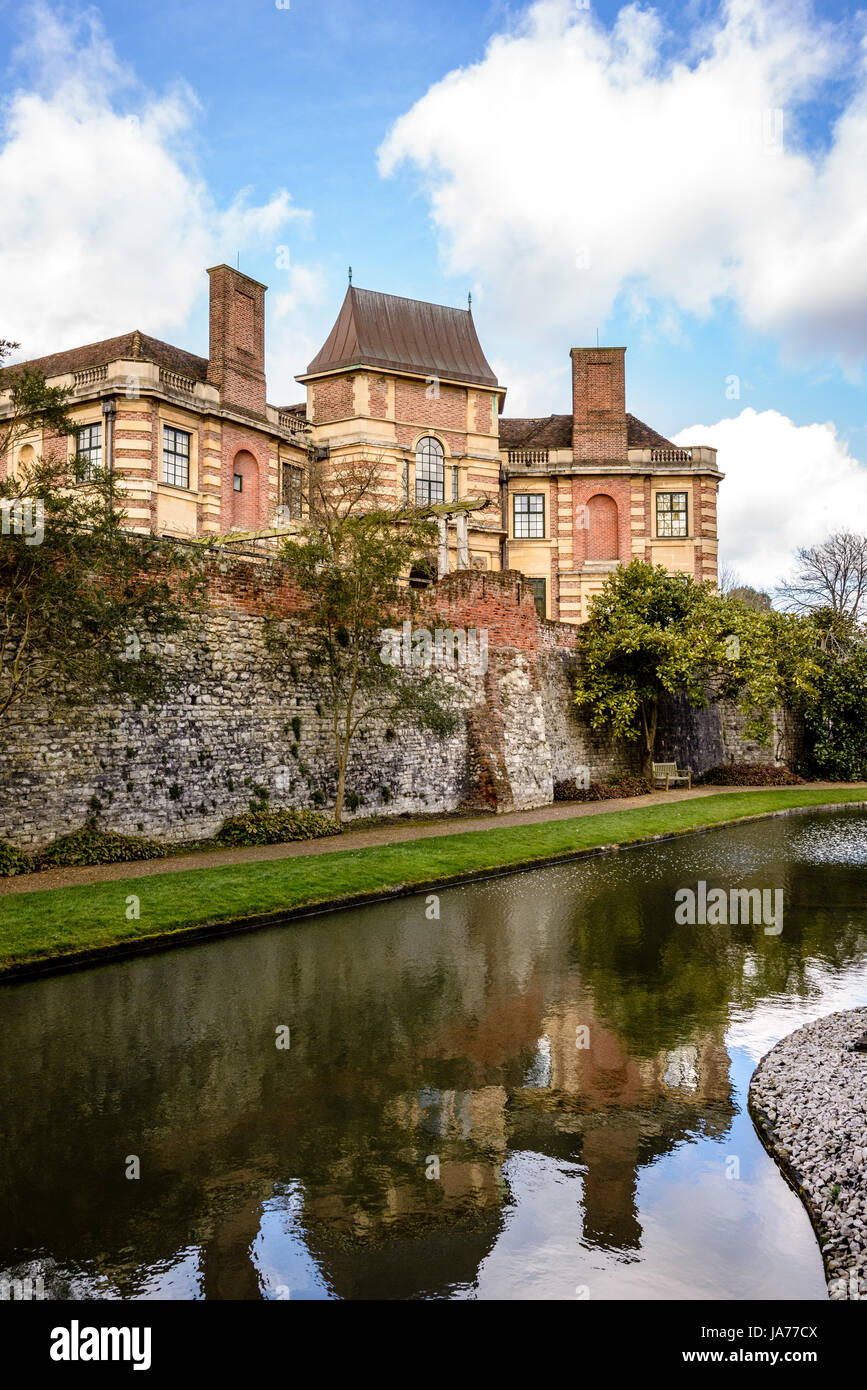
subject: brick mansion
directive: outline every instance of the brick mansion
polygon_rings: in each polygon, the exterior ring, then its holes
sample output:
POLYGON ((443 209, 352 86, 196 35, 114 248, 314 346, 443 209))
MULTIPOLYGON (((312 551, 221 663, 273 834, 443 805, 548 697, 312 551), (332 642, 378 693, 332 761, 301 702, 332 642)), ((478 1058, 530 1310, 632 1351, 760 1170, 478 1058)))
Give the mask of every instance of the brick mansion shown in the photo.
MULTIPOLYGON (((567 623, 582 622, 610 570, 637 557, 707 581, 717 579, 716 496, 721 477, 713 447, 679 448, 625 410, 625 348, 573 348, 571 413, 540 418, 512 418, 504 414, 506 393, 485 359, 470 309, 460 310, 349 286, 333 328, 318 354, 296 378, 307 396, 302 403, 276 407, 267 402, 265 370, 265 285, 223 264, 210 270, 209 356, 202 358, 137 331, 21 364, 40 370, 52 386, 70 386, 76 437, 19 437, 12 458, 0 459, 0 474, 41 456, 76 461, 83 482, 91 469, 112 468, 122 485, 128 526, 177 537, 226 537, 304 522, 314 471, 366 460, 376 461, 380 505, 434 507, 440 530, 439 552, 410 576, 418 585, 446 569, 519 570, 527 577, 541 615, 567 623)), ((10 406, 0 377, 0 419, 10 406)))

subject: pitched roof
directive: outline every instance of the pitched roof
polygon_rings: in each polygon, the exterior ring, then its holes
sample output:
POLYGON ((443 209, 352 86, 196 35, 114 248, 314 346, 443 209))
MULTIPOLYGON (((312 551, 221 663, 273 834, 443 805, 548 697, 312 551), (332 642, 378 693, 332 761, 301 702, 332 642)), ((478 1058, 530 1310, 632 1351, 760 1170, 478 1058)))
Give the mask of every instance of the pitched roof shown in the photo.
POLYGON ((499 424, 499 436, 501 447, 530 447, 564 449, 572 447, 572 415, 551 415, 543 418, 511 418, 501 417, 499 424))
POLYGON ((633 415, 627 413, 627 431, 628 447, 636 448, 659 447, 672 448, 676 447, 672 442, 633 415))
POLYGON ((4 371, 13 371, 17 368, 26 367, 37 370, 47 378, 55 377, 103 365, 118 359, 149 361, 202 382, 207 378, 208 360, 194 355, 135 330, 126 334, 20 363, 10 364, 4 371))
MULTIPOLYGON (((501 448, 542 448, 567 449, 572 447, 572 415, 551 415, 543 418, 499 418, 499 437, 501 448)), ((627 413, 627 446, 631 448, 663 447, 675 448, 671 442, 633 415, 627 413)))
MULTIPOLYGON (((337 319, 325 344, 306 370, 309 376, 359 365, 424 376, 433 376, 491 387, 499 385, 486 359, 477 336, 471 312, 349 286, 337 319)), ((296 379, 305 380, 304 373, 296 379)))

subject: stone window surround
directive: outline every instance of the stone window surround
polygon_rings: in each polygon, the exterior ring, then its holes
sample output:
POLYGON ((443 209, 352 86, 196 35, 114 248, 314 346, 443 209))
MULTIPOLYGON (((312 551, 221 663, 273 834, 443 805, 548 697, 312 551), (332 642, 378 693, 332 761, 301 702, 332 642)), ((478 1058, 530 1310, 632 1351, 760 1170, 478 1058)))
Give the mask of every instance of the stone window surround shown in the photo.
POLYGON ((511 493, 512 503, 511 511, 512 529, 512 538, 517 541, 544 541, 549 539, 546 526, 547 496, 545 492, 533 492, 520 490, 511 493), (516 504, 519 497, 541 499, 542 504, 541 511, 534 511, 528 510, 520 514, 529 526, 532 518, 541 516, 541 532, 537 534, 519 534, 517 527, 519 514, 516 504))
MULTIPOLYGON (((658 488, 653 491, 652 498, 652 515, 649 519, 653 528, 651 539, 664 542, 688 540, 692 538, 690 527, 691 512, 689 498, 689 491, 682 488, 658 488), (685 502, 683 514, 685 518, 685 531, 667 535, 659 530, 659 521, 660 517, 659 500, 662 496, 677 497, 683 497, 685 502)), ((669 511, 669 515, 673 517, 676 513, 669 511)))
POLYGON ((180 493, 198 496, 200 475, 199 462, 199 438, 198 419, 190 420, 182 411, 161 405, 157 414, 156 423, 158 430, 158 436, 156 444, 156 478, 157 490, 167 489, 174 494, 180 493), (166 427, 187 434, 189 438, 189 457, 187 486, 166 481, 163 476, 163 453, 166 427))

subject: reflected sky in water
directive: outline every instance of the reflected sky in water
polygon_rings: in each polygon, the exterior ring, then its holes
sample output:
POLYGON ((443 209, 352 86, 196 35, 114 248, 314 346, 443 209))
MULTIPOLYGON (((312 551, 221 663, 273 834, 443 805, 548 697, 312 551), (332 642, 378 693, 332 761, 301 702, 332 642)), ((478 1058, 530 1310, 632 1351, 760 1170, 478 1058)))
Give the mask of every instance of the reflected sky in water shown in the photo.
POLYGON ((423 896, 3 989, 0 993, 4 1046, 0 1055, 1 1278, 43 1277, 48 1297, 149 1299, 496 1298, 504 1299, 825 1298, 820 1258, 803 1209, 759 1144, 744 1106, 755 1060, 784 1033, 823 1012, 867 1003, 867 814, 855 809, 802 814, 442 892, 439 921, 427 920, 423 896), (673 893, 702 879, 710 886, 783 889, 784 931, 771 937, 759 926, 675 926, 673 893), (124 1176, 129 1155, 140 1158, 140 1180, 124 1176), (289 1026, 291 1048, 276 1047, 277 1030, 289 1026))

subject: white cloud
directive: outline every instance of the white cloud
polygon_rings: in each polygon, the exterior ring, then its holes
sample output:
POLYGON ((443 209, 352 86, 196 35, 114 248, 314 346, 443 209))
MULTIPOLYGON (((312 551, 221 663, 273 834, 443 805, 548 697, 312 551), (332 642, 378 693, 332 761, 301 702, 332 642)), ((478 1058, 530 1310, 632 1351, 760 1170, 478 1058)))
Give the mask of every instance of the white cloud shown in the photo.
POLYGON ((831 422, 797 426, 791 419, 773 410, 759 412, 747 407, 739 416, 710 425, 694 425, 673 436, 677 445, 703 444, 718 448, 718 465, 726 475, 719 489, 719 526, 721 559, 732 564, 744 582, 769 590, 791 570, 796 547, 817 542, 835 530, 862 530, 867 522, 867 468, 852 455, 831 422))
POLYGON ((0 300, 3 336, 21 341, 20 357, 32 357, 135 328, 163 335, 184 325, 197 298, 207 290, 203 270, 216 261, 234 260, 235 250, 274 245, 286 224, 310 219, 281 188, 260 206, 251 202, 249 190, 240 190, 228 206, 218 207, 196 169, 191 145, 198 106, 193 92, 179 85, 157 96, 145 91, 117 56, 92 12, 66 24, 41 4, 30 12, 31 33, 17 59, 20 81, 5 103, 0 141, 0 300))
POLYGON ((280 406, 304 400, 305 388, 294 380, 295 374, 304 371, 323 343, 334 319, 334 305, 329 293, 329 277, 321 265, 296 263, 288 254, 288 247, 279 247, 268 307, 272 331, 266 334, 266 369, 269 399, 280 406))
POLYGON ((271 308, 274 318, 284 318, 302 309, 322 307, 328 286, 327 277, 320 266, 299 264, 292 264, 288 270, 288 282, 285 287, 275 287, 271 308))
POLYGON ((507 387, 506 405, 503 412, 506 417, 534 417, 549 413, 568 413, 571 409, 571 365, 569 361, 559 367, 530 369, 523 363, 492 357, 491 365, 499 382, 507 387), (546 408, 546 402, 553 402, 550 412, 546 408))
POLYGON ((850 367, 867 353, 867 204, 863 197, 863 172, 867 158, 867 52, 841 27, 818 21, 804 0, 727 0, 716 19, 692 33, 688 57, 667 57, 672 39, 656 12, 626 4, 610 33, 588 12, 564 0, 539 0, 506 32, 492 39, 481 62, 450 72, 397 121, 379 150, 380 171, 387 176, 406 164, 421 174, 449 273, 482 276, 501 322, 515 328, 528 318, 551 329, 604 322, 618 298, 634 306, 653 304, 669 337, 675 331, 673 314, 708 315, 720 298, 733 301, 750 326, 777 335, 791 351, 834 356, 850 367), (826 149, 806 151, 800 127, 805 102, 821 96, 827 80, 840 80, 841 113, 826 149))

